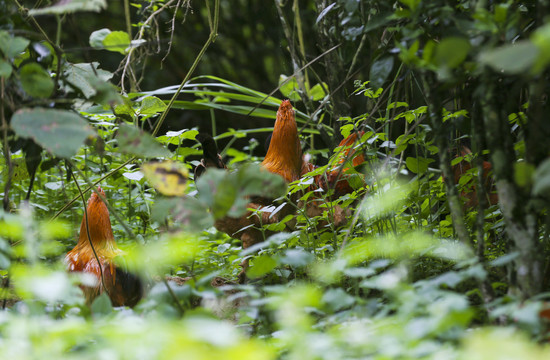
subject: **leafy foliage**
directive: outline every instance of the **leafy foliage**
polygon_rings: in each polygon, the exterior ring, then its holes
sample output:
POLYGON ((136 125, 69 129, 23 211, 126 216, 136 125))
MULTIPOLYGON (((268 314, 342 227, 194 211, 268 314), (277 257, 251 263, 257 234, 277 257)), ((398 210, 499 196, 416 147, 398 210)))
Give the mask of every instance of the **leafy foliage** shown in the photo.
POLYGON ((403 358, 546 358, 549 349, 536 343, 547 340, 548 239, 549 129, 546 123, 549 49, 546 4, 465 1, 337 1, 273 2, 249 19, 242 15, 258 6, 243 0, 231 5, 214 0, 188 11, 188 2, 155 0, 115 3, 73 0, 20 12, 33 1, 0 2, 7 23, 0 28, 1 125, 0 262, 3 309, 0 316, 1 358, 117 357, 266 359, 403 358), (89 308, 78 285, 91 282, 85 274, 68 274, 61 259, 72 248, 84 201, 99 183, 108 196, 115 238, 125 253, 123 263, 147 282, 147 296, 133 309, 113 308, 107 296, 99 296, 89 308), (282 96, 293 101, 307 160, 319 165, 290 185, 260 167, 262 137, 269 135, 281 100, 274 87, 282 96), (213 226, 219 218, 244 216, 251 197, 291 201, 297 210, 277 223, 257 226, 265 240, 247 249, 213 226), (195 139, 200 130, 212 133, 230 170, 209 170, 196 181, 190 174, 201 153, 195 139), (349 180, 352 192, 336 199, 334 189, 313 186, 328 180, 330 173, 349 180), (242 260, 249 260, 248 284, 236 284, 242 260), (361 130, 358 143, 337 147, 338 141, 361 130), (359 166, 347 157, 351 148, 365 157, 359 166), (155 61, 162 45, 166 61, 163 68, 155 61), (167 20, 172 34, 168 41, 160 29, 167 20), (80 32, 87 42, 72 49, 80 32), (74 21, 84 14, 92 23, 74 21), (330 220, 342 214, 342 224, 330 220), (308 205, 320 210, 313 216, 308 205))

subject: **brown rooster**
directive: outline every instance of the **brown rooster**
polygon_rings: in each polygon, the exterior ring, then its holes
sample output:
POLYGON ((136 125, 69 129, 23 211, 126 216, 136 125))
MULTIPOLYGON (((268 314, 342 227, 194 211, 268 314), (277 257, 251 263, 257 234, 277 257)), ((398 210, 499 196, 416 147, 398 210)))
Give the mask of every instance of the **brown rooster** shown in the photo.
MULTIPOLYGON (((76 246, 66 255, 65 259, 69 272, 84 272, 94 275, 97 280, 96 286, 81 286, 84 292, 87 304, 91 304, 97 296, 106 291, 111 300, 113 306, 135 306, 143 294, 143 287, 140 279, 136 276, 123 270, 114 263, 115 257, 121 255, 122 251, 116 246, 107 207, 96 193, 93 193, 88 201, 87 212, 84 216, 81 224, 79 240, 76 246)), ((98 192, 104 196, 106 196, 102 189, 98 188, 98 192)))
MULTIPOLYGON (((325 209, 321 205, 325 202, 316 190, 320 189, 326 191, 332 189, 333 193, 326 200, 333 201, 347 194, 351 194, 354 190, 349 182, 347 173, 349 169, 344 164, 350 160, 353 167, 357 167, 361 165, 365 162, 364 153, 355 151, 357 150, 353 146, 357 144, 364 133, 364 130, 357 133, 352 133, 338 144, 339 149, 337 165, 328 172, 329 173, 313 176, 313 182, 306 191, 315 191, 315 193, 308 201, 305 205, 306 209, 306 213, 308 217, 313 217, 322 215, 325 209)), ((347 221, 347 211, 336 204, 333 208, 332 217, 329 221, 337 227, 345 225, 347 221)), ((302 166, 301 174, 302 176, 316 169, 317 167, 304 159, 302 166)), ((322 227, 329 224, 326 220, 321 223, 322 227)))
MULTIPOLYGON (((297 126, 295 119, 295 114, 290 101, 284 100, 278 110, 270 145, 266 156, 261 164, 266 170, 279 175, 288 183, 300 179, 302 164, 302 155, 297 126)), ((242 245, 244 249, 265 240, 264 235, 269 236, 271 232, 262 233, 259 229, 263 225, 277 223, 287 215, 294 213, 296 207, 286 204, 274 214, 275 206, 271 206, 274 200, 256 197, 251 199, 247 206, 250 210, 242 216, 238 218, 226 216, 215 221, 215 226, 218 230, 242 241, 242 245)), ((211 167, 215 166, 219 168, 217 160, 219 156, 216 151, 212 151, 212 146, 202 142, 204 157, 201 163, 211 167), (210 146, 210 150, 205 151, 205 145, 210 146)), ((243 270, 239 276, 241 283, 245 280, 244 270, 248 267, 248 259, 242 262, 243 270)))
MULTIPOLYGON (((484 185, 487 198, 488 205, 494 205, 498 203, 498 195, 495 190, 495 186, 494 181, 490 175, 492 167, 490 163, 486 161, 482 161, 484 185)), ((471 179, 464 184, 460 193, 461 198, 464 200, 464 208, 472 208, 477 207, 478 203, 476 187, 477 180, 471 179)), ((462 176, 472 168, 470 161, 465 159, 472 154, 470 149, 465 146, 460 146, 460 156, 464 158, 463 160, 453 166, 452 169, 454 176, 455 184, 458 184, 462 176)))
POLYGON ((338 154, 338 159, 337 166, 328 173, 326 174, 326 178, 322 177, 319 179, 317 184, 324 189, 335 189, 331 199, 334 200, 344 195, 352 193, 354 190, 348 180, 348 175, 346 174, 350 169, 344 165, 350 160, 353 167, 360 167, 365 161, 364 154, 361 152, 357 152, 354 146, 357 145, 364 133, 364 131, 354 132, 340 142, 338 146, 341 150, 338 154))

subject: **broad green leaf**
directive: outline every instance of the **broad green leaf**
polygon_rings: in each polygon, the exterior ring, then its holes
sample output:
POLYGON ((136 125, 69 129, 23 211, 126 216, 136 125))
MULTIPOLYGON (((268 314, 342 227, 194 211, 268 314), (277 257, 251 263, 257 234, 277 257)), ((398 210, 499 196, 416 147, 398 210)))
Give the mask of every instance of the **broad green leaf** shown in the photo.
POLYGON ((235 217, 243 215, 246 211, 247 205, 250 201, 250 196, 254 195, 269 199, 275 199, 285 194, 286 190, 286 184, 281 176, 269 172, 257 165, 253 164, 248 164, 233 172, 217 169, 209 169, 200 177, 196 183, 197 188, 199 192, 199 198, 211 208, 215 218, 217 219, 227 215, 235 217))
POLYGON ((88 11, 99 12, 108 7, 106 0, 70 0, 68 1, 60 1, 55 5, 39 9, 33 9, 29 10, 29 15, 34 16, 48 14, 61 14, 77 12, 82 11, 88 11))
POLYGON ((336 288, 334 289, 329 289, 323 294, 322 301, 333 311, 337 311, 342 309, 348 307, 352 306, 355 302, 355 298, 347 293, 341 288, 336 288))
POLYGON ((0 59, 0 77, 7 78, 12 75, 12 68, 10 63, 2 59, 0 59))
POLYGON ((30 138, 54 155, 60 157, 69 158, 76 154, 86 138, 95 134, 93 130, 85 119, 71 111, 39 108, 23 109, 17 111, 13 116, 10 124, 18 136, 26 138, 30 138))
POLYGON ((281 74, 279 78, 279 83, 280 87, 279 89, 282 95, 292 101, 299 101, 300 99, 299 91, 299 87, 295 76, 290 79, 285 75, 281 74))
MULTIPOLYGON (((200 232, 213 226, 214 224, 214 219, 207 206, 197 198, 189 196, 186 196, 182 198, 176 198, 178 201, 171 214, 175 221, 189 229, 200 232)), ((162 219, 165 221, 166 217, 162 219)))
MULTIPOLYGON (((229 178, 229 172, 222 169, 208 169, 196 182, 196 187, 198 191, 198 198, 206 204, 208 205, 215 219, 221 218, 227 214, 233 204, 236 200, 238 191, 237 187, 229 178)), ((245 209, 244 207, 241 212, 244 213, 245 209)))
POLYGON ((140 113, 144 115, 150 115, 159 113, 163 111, 167 108, 167 106, 162 100, 157 97, 153 96, 149 96, 142 100, 142 101, 140 109, 140 113))
POLYGON ((171 152, 159 143, 150 135, 133 126, 125 124, 121 124, 117 137, 119 146, 121 152, 147 158, 154 157, 167 157, 171 156, 171 152))
POLYGON ((247 269, 246 274, 250 279, 255 279, 265 275, 273 270, 277 265, 276 260, 271 257, 266 255, 264 255, 254 258, 252 266, 247 269))
POLYGON ((11 58, 15 57, 24 51, 31 41, 22 37, 13 37, 6 31, 0 31, 0 49, 6 58, 11 58))
POLYGON ((420 4, 421 0, 401 0, 399 1, 409 7, 412 12, 414 12, 418 6, 420 4))
POLYGON ((492 67, 495 71, 513 74, 517 74, 527 72, 530 70, 539 55, 539 48, 529 41, 519 41, 514 44, 508 45, 482 52, 479 57, 479 61, 492 67))
POLYGON ((113 311, 113 307, 112 306, 111 301, 107 293, 104 292, 94 300, 91 306, 91 310, 92 312, 95 316, 100 315, 105 315, 109 314, 113 311))
POLYGON ((63 69, 63 73, 67 82, 71 84, 74 87, 80 90, 84 95, 88 99, 105 92, 115 92, 112 96, 118 96, 118 93, 108 81, 112 78, 113 74, 105 70, 99 69, 97 62, 92 63, 66 64, 63 69))
POLYGON ((539 196, 548 196, 550 193, 550 159, 547 159, 540 164, 536 169, 533 176, 533 182, 532 194, 539 196))
POLYGON ((92 33, 89 38, 89 42, 91 47, 98 49, 103 49, 104 47, 103 42, 106 36, 110 34, 111 30, 107 28, 102 28, 104 29, 97 30, 93 32, 92 33))
POLYGON ((461 64, 466 58, 471 47, 470 43, 467 39, 458 37, 449 37, 445 38, 436 46, 435 51, 434 61, 437 66, 442 66, 451 69, 455 68, 461 64))
POLYGON ((521 187, 526 188, 531 188, 533 181, 533 175, 535 172, 535 168, 532 164, 525 162, 516 162, 514 165, 514 179, 516 184, 521 187))
POLYGON ((539 52, 536 62, 534 65, 533 70, 536 73, 540 72, 547 66, 550 61, 550 23, 540 27, 531 35, 531 40, 534 45, 538 48, 539 52))
POLYGON ((315 260, 315 256, 311 253, 304 250, 298 249, 289 249, 285 251, 283 256, 278 260, 282 264, 289 265, 296 268, 304 267, 310 264, 315 260))
POLYGON ((33 97, 46 98, 52 94, 54 87, 54 82, 49 73, 36 63, 28 63, 20 69, 21 84, 26 93, 33 97))
POLYGON ((124 55, 126 54, 126 50, 130 45, 130 40, 129 36, 127 32, 119 31, 113 31, 107 35, 104 39, 103 44, 106 50, 112 51, 114 52, 118 52, 124 55))
POLYGON ((326 89, 328 89, 328 85, 325 83, 321 84, 317 84, 312 87, 312 88, 308 90, 308 96, 314 101, 319 101, 324 99, 326 95, 325 90, 326 89))
POLYGON ((183 196, 187 187, 188 171, 184 165, 178 162, 170 161, 166 161, 162 162, 150 162, 142 165, 141 169, 150 184, 158 191, 162 194, 168 196, 183 196))
POLYGON ((391 55, 390 56, 384 57, 378 59, 373 63, 371 67, 369 76, 371 85, 375 89, 381 88, 391 72, 393 68, 394 63, 394 59, 391 55))
POLYGON ((430 163, 434 161, 433 159, 418 157, 417 158, 411 157, 407 157, 406 160, 406 164, 408 169, 412 172, 417 174, 426 172, 430 163))

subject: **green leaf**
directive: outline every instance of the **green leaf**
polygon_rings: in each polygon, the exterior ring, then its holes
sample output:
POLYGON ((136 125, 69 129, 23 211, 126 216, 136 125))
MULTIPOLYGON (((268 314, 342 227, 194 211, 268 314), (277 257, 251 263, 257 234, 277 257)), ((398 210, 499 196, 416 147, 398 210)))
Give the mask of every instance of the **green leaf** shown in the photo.
POLYGON ((277 266, 277 262, 271 257, 266 255, 261 256, 257 257, 253 260, 252 265, 246 272, 247 277, 251 279, 258 278, 270 272, 277 266))
POLYGON ((535 169, 533 165, 529 163, 525 162, 516 162, 514 165, 514 179, 516 184, 521 187, 526 188, 530 188, 532 184, 533 180, 533 174, 535 173, 535 169))
POLYGON ((315 260, 315 256, 311 253, 304 250, 298 249, 287 249, 284 254, 279 260, 281 264, 289 265, 296 268, 304 267, 310 264, 315 260))
POLYGON ((150 115, 159 113, 163 111, 167 108, 167 106, 162 100, 157 97, 153 96, 148 96, 142 100, 141 106, 139 110, 141 114, 146 115, 150 115))
POLYGON ((533 183, 532 193, 537 196, 548 196, 550 193, 550 159, 547 159, 541 163, 536 169, 534 173, 533 177, 534 185, 533 183))
MULTIPOLYGON (((95 62, 91 63, 66 64, 63 69, 63 73, 67 82, 82 92, 86 98, 90 99, 91 98, 102 93, 114 92, 113 96, 117 97, 118 93, 108 81, 112 78, 113 74, 105 70, 99 68, 99 63, 95 62)), ((72 90, 69 86, 68 91, 72 90)))
POLYGON ((408 169, 412 172, 417 174, 426 172, 430 163, 434 161, 433 159, 424 158, 420 157, 415 158, 413 157, 407 157, 406 160, 406 164, 408 169))
POLYGON ((70 111, 39 108, 23 109, 17 111, 13 116, 11 122, 11 126, 18 136, 26 138, 30 138, 54 155, 65 158, 69 158, 76 154, 86 138, 95 134, 93 130, 85 119, 75 113, 70 111))
POLYGON ((0 59, 0 77, 7 78, 12 75, 12 67, 10 63, 2 59, 0 59))
POLYGON ((324 99, 326 95, 325 90, 323 89, 328 89, 328 85, 324 82, 323 85, 319 84, 314 85, 308 92, 308 96, 314 101, 319 101, 324 99))
POLYGON ((377 89, 382 87, 387 78, 391 72, 393 68, 394 63, 394 59, 391 55, 386 57, 383 57, 376 60, 372 65, 370 71, 370 82, 374 89, 377 89))
POLYGON ((20 69, 21 82, 22 86, 26 93, 33 97, 46 98, 52 94, 54 87, 54 82, 49 73, 36 63, 28 63, 20 69))
POLYGON ((492 67, 495 71, 513 74, 517 74, 529 71, 539 55, 539 50, 531 41, 519 41, 511 45, 506 45, 498 48, 485 51, 480 54, 479 61, 492 67))
POLYGON ((113 310, 113 308, 109 296, 104 292, 94 300, 91 306, 91 310, 94 315, 105 315, 110 314, 113 310))
POLYGON ((355 298, 352 296, 346 293, 343 289, 339 288, 329 289, 323 294, 322 301, 333 311, 338 311, 347 307, 352 306, 355 302, 355 298))
POLYGON ((113 31, 107 35, 103 40, 103 44, 106 50, 112 51, 114 52, 118 52, 124 55, 126 54, 126 49, 130 47, 130 38, 127 32, 119 31, 113 31))
POLYGON ((464 38, 456 37, 449 37, 444 39, 436 46, 435 51, 434 61, 437 66, 442 66, 451 69, 455 68, 461 64, 466 58, 470 50, 471 46, 468 40, 464 38))
POLYGON ((145 158, 156 157, 167 157, 171 156, 171 152, 159 143, 149 134, 145 133, 136 127, 125 124, 121 124, 117 139, 121 152, 145 158))
MULTIPOLYGON (((222 169, 209 169, 196 181, 196 185, 198 192, 198 198, 206 204, 208 205, 215 219, 221 218, 227 214, 237 197, 237 186, 229 178, 229 172, 222 169)), ((245 210, 243 207, 243 214, 245 210)))
POLYGON ((255 164, 248 164, 233 172, 216 169, 208 169, 195 184, 199 193, 199 198, 210 207, 216 219, 220 218, 226 215, 235 217, 242 216, 246 211, 247 204, 250 202, 250 196, 255 195, 274 199, 286 193, 286 184, 281 176, 269 172, 255 164))
POLYGON ((12 37, 8 32, 4 31, 0 31, 0 49, 6 58, 11 58, 15 57, 21 53, 26 49, 30 42, 31 41, 27 39, 22 37, 12 37))
POLYGON ((98 49, 103 49, 104 47, 103 42, 106 36, 110 34, 111 30, 107 28, 102 28, 104 29, 97 30, 93 32, 92 33, 89 38, 89 42, 91 47, 98 49))
POLYGON ((299 93, 299 87, 295 76, 290 79, 285 75, 281 74, 279 78, 279 83, 280 87, 279 90, 284 97, 292 101, 298 101, 301 99, 299 93))
POLYGON ((29 10, 29 15, 34 16, 48 14, 61 14, 77 12, 82 11, 88 11, 99 12, 104 9, 107 8, 107 4, 106 0, 70 0, 68 1, 59 1, 57 5, 52 6, 39 9, 33 9, 29 10))

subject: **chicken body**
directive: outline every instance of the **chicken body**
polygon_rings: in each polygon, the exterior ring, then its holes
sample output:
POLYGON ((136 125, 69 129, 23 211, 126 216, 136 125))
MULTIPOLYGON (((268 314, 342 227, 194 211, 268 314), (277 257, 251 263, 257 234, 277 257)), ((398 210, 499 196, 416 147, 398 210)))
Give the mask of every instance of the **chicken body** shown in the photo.
MULTIPOLYGON (((88 201, 87 208, 87 221, 84 215, 80 229, 79 240, 76 246, 66 254, 65 261, 70 272, 84 272, 94 275, 97 279, 97 284, 93 286, 82 286, 88 305, 92 303, 95 298, 106 290, 114 306, 127 306, 134 307, 143 295, 143 287, 139 278, 115 265, 114 258, 122 253, 115 243, 107 207, 96 193, 93 193, 88 201)), ((98 187, 98 192, 105 196, 102 189, 98 187)))
MULTIPOLYGON (((284 100, 278 110, 271 142, 266 156, 261 164, 262 168, 272 173, 280 175, 287 183, 300 179, 302 164, 302 155, 297 126, 295 119, 295 114, 290 101, 284 100)), ((263 241, 272 233, 258 230, 264 225, 276 223, 295 211, 295 207, 289 204, 285 204, 274 213, 276 206, 272 205, 273 200, 260 197, 250 198, 251 202, 247 204, 248 211, 242 216, 237 218, 226 216, 216 220, 214 225, 218 230, 242 241, 242 245, 244 249, 263 241)), ((217 151, 213 151, 212 143, 199 139, 203 148, 204 157, 198 167, 212 167, 221 168, 217 151)), ((243 270, 239 276, 240 281, 244 283, 245 277, 244 271, 248 265, 248 259, 242 262, 243 270)), ((203 173, 201 168, 198 173, 203 173)))
POLYGON ((281 104, 278 111, 269 147, 266 155, 261 164, 267 170, 283 177, 287 183, 298 180, 301 176, 302 164, 302 154, 295 117, 295 113, 289 100, 284 100, 281 104))
MULTIPOLYGON (((340 142, 338 146, 341 150, 338 154, 338 158, 337 165, 326 174, 314 176, 313 183, 306 191, 315 191, 321 189, 325 191, 332 189, 333 193, 327 199, 333 201, 344 195, 352 193, 355 189, 350 185, 347 173, 348 169, 344 164, 350 160, 353 167, 357 167, 365 162, 364 154, 356 150, 353 146, 359 143, 364 131, 352 133, 340 142)), ((316 194, 305 204, 307 217, 321 216, 326 208, 320 206, 325 202, 323 198, 316 194)), ((343 209, 339 206, 335 205, 329 220, 335 227, 344 226, 347 222, 347 215, 349 215, 347 209, 343 209)), ((317 167, 304 159, 302 165, 301 176, 316 169, 317 167)), ((320 224, 324 226, 328 225, 328 221, 324 221, 320 224)))
MULTIPOLYGON (((496 193, 494 181, 490 175, 492 168, 491 164, 486 161, 482 161, 484 184, 488 205, 494 205, 498 203, 498 194, 496 193)), ((464 185, 460 193, 461 198, 464 200, 464 208, 472 208, 477 207, 478 203, 476 185, 477 181, 473 178, 464 184, 464 185)), ((473 167, 468 160, 463 160, 452 167, 455 183, 458 184, 463 175, 473 167)), ((471 150, 465 146, 461 146, 460 151, 460 156, 465 157, 471 154, 471 150)))

